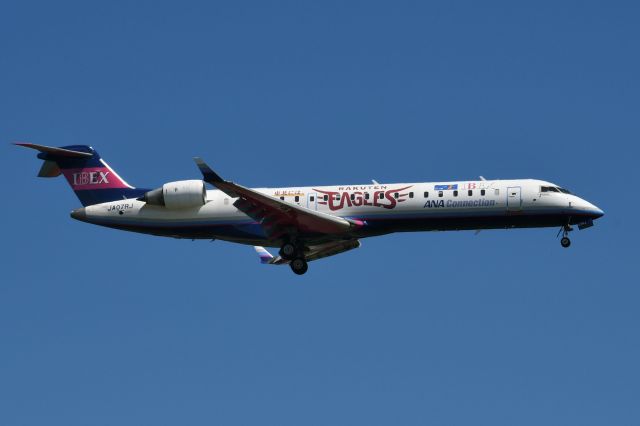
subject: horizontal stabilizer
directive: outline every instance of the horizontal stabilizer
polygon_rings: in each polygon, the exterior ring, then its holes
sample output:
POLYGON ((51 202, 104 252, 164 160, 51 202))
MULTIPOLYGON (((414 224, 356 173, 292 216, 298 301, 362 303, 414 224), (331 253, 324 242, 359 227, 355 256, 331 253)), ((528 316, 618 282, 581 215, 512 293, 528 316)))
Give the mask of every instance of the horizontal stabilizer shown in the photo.
POLYGON ((61 148, 52 147, 40 145, 29 143, 18 142, 13 144, 19 146, 20 146, 37 150, 41 152, 49 154, 60 157, 70 157, 72 158, 91 157, 94 155, 92 153, 77 151, 61 148))

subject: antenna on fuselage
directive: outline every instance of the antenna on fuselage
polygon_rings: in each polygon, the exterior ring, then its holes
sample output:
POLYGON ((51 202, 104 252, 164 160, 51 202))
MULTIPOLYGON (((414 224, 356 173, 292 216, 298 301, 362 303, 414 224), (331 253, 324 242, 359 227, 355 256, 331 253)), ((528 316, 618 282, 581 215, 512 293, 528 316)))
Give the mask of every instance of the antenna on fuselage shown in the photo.
POLYGON ((379 184, 375 179, 372 179, 372 183, 376 185, 380 185, 379 184))
POLYGON ((486 181, 486 180, 483 176, 479 176, 480 180, 482 181, 486 181))

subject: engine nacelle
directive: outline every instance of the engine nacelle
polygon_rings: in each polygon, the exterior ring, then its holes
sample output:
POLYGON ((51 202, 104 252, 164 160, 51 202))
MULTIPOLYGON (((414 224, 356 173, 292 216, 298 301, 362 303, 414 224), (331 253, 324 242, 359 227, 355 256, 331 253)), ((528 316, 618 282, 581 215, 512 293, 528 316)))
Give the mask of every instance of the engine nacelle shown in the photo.
POLYGON ((160 188, 147 192, 140 200, 145 202, 150 205, 163 206, 169 209, 180 209, 198 207, 206 204, 206 189, 203 180, 186 180, 167 183, 160 188))

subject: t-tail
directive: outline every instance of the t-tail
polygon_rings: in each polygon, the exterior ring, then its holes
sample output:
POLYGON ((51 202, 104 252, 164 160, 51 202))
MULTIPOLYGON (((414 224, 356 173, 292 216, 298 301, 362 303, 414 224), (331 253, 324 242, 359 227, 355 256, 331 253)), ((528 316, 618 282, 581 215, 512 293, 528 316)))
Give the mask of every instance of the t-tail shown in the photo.
POLYGON ((115 172, 100 156, 92 147, 84 145, 63 146, 59 148, 27 143, 15 143, 15 145, 34 149, 39 151, 38 158, 44 161, 37 177, 57 177, 62 173, 79 199, 83 206, 85 206, 118 200, 138 197, 149 191, 145 189, 137 189, 130 185, 115 172))

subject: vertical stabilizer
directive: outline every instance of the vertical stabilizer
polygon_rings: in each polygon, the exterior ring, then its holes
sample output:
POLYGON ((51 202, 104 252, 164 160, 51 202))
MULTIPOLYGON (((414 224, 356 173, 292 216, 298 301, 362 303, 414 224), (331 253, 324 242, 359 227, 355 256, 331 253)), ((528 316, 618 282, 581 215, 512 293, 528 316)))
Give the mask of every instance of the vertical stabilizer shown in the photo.
POLYGON ((38 158, 44 162, 37 176, 42 177, 55 177, 62 174, 84 206, 122 199, 138 197, 145 193, 147 189, 137 189, 130 185, 115 172, 100 156, 92 147, 84 145, 76 145, 57 148, 27 143, 16 143, 16 145, 34 149, 39 151, 38 158))

